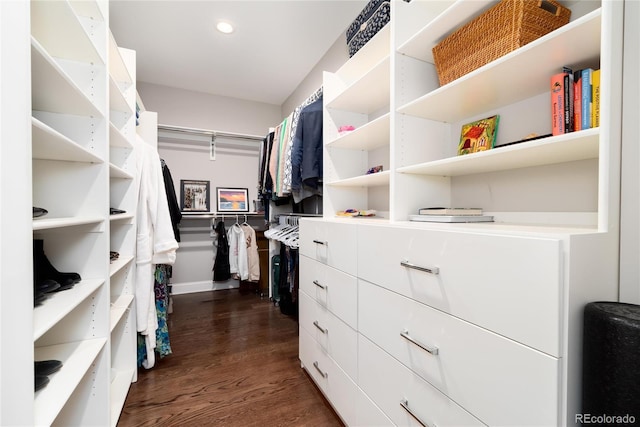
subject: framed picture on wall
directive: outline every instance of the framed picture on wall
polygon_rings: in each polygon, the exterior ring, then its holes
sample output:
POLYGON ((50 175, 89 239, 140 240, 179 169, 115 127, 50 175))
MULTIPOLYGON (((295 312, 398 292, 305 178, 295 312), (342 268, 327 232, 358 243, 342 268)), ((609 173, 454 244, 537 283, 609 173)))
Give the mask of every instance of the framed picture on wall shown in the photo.
POLYGON ((217 212, 249 212, 248 189, 246 188, 239 188, 217 187, 217 212))
POLYGON ((194 180, 180 180, 180 188, 181 210, 185 212, 210 212, 210 181, 194 180))

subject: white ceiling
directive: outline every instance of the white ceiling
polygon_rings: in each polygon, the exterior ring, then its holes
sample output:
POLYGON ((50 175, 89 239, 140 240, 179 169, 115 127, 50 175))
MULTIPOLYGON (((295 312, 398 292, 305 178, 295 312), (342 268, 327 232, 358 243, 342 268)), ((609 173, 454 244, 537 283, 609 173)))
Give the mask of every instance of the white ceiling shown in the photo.
POLYGON ((290 95, 364 7, 366 0, 204 0, 198 1, 176 0, 110 0, 110 26, 117 45, 137 51, 137 81, 145 82, 218 95, 266 103, 280 106, 290 95), (217 20, 227 20, 235 25, 236 31, 228 36, 215 30, 217 20))

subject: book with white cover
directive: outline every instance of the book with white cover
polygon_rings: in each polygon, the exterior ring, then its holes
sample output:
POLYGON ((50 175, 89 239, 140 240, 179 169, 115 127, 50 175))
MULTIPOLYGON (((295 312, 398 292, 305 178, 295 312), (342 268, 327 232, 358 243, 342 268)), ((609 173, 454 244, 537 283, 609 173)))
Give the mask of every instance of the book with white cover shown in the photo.
POLYGON ((430 222, 454 223, 477 222, 494 222, 493 216, 487 215, 410 215, 409 218, 411 221, 430 222))
POLYGON ((481 208, 463 208, 441 207, 431 207, 429 208, 421 208, 418 213, 421 215, 482 215, 483 212, 481 208))

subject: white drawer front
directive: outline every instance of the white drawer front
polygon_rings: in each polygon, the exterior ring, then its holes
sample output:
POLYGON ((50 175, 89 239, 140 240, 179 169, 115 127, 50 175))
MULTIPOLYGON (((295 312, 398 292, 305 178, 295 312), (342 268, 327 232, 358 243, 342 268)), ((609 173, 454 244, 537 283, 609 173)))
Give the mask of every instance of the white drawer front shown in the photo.
POLYGON ((320 304, 325 307, 353 328, 357 330, 357 281, 356 277, 345 273, 302 255, 299 259, 299 287, 320 304))
POLYGON ((356 427, 370 427, 393 426, 393 423, 384 413, 362 390, 358 389, 358 394, 356 404, 356 427))
POLYGON ((488 235, 469 233, 360 225, 358 233, 358 265, 359 277, 496 332, 555 356, 560 357, 561 281, 561 244, 560 240, 509 236, 488 235), (402 266, 402 260, 426 268, 439 268, 437 274, 402 266))
POLYGON ((558 422, 559 380, 560 361, 555 358, 400 295, 364 281, 359 281, 359 331, 405 365, 484 422, 491 425, 554 425, 558 422))
POLYGON ((416 426, 420 425, 408 411, 401 405, 403 401, 417 418, 421 420, 424 425, 441 427, 448 426, 456 427, 469 426, 483 426, 480 421, 453 401, 400 363, 366 338, 359 334, 359 355, 358 366, 359 384, 363 391, 379 406, 395 425, 402 426, 416 426))
POLYGON ((353 275, 357 274, 356 237, 356 224, 349 224, 333 223, 321 220, 301 219, 300 224, 300 243, 299 248, 301 254, 326 264, 353 275))
POLYGON ((299 343, 300 359, 304 367, 311 376, 340 416, 347 425, 356 425, 356 407, 354 403, 357 397, 358 389, 356 385, 333 361, 324 351, 318 343, 302 328, 300 328, 299 337, 299 343))
POLYGON ((303 328, 318 342, 323 349, 351 378, 356 379, 357 369, 357 336, 356 332, 326 309, 317 303, 303 291, 299 293, 299 324, 303 328))

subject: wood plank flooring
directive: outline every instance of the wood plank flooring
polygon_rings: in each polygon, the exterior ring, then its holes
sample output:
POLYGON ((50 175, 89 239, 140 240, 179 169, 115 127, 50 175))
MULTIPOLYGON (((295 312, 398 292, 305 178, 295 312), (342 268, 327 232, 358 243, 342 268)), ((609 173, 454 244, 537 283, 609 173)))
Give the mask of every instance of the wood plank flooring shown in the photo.
POLYGON ((298 357, 298 324, 294 319, 284 315, 266 298, 261 298, 254 293, 242 294, 236 289, 173 296, 173 311, 168 320, 172 354, 162 359, 157 358, 155 367, 151 370, 139 369, 137 383, 133 383, 117 426, 262 426, 342 426, 343 424, 300 365, 298 357))

